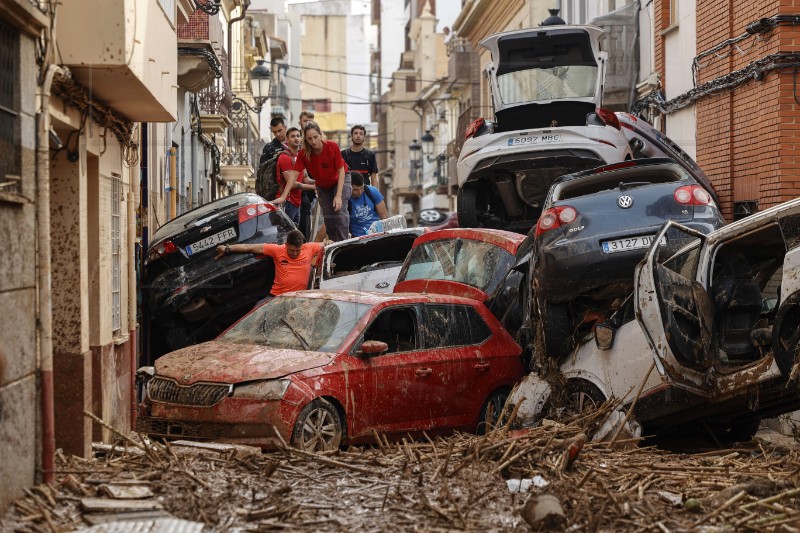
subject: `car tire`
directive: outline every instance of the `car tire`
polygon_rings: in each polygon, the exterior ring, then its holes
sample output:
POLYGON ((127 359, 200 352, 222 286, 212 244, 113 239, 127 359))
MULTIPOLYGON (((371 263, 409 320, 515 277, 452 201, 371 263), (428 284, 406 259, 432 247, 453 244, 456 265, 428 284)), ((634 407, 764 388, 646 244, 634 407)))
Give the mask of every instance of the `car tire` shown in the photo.
POLYGON ((759 419, 749 419, 751 420, 740 421, 731 425, 727 432, 726 438, 734 442, 746 442, 752 440, 759 428, 761 420, 759 419))
POLYGON ((597 408, 606 401, 606 397, 598 387, 592 383, 583 379, 571 379, 567 381, 567 398, 568 408, 570 412, 577 414, 597 408))
MULTIPOLYGON (((505 388, 496 390, 490 394, 483 406, 480 413, 479 420, 476 430, 477 435, 484 435, 490 429, 496 426, 508 398, 509 394, 509 390, 505 388)), ((509 413, 505 413, 505 419, 509 413)), ((506 422, 506 419, 500 422, 506 422)))
POLYGON ((325 399, 317 398, 302 409, 294 425, 291 442, 294 447, 309 452, 318 452, 338 449, 341 444, 343 436, 343 426, 341 418, 335 406, 325 399))
POLYGON ((560 359, 566 356, 574 349, 575 345, 573 336, 574 330, 572 322, 567 304, 561 303, 556 303, 546 300, 542 300, 540 304, 540 312, 542 327, 543 340, 546 356, 556 359, 560 359))
POLYGON ((478 192, 476 188, 472 187, 463 187, 458 191, 457 200, 459 228, 469 228, 480 227, 478 216, 478 192))
POLYGON ((783 376, 788 378, 797 360, 796 354, 800 348, 800 295, 794 295, 787 302, 780 307, 777 314, 771 343, 776 363, 783 376))

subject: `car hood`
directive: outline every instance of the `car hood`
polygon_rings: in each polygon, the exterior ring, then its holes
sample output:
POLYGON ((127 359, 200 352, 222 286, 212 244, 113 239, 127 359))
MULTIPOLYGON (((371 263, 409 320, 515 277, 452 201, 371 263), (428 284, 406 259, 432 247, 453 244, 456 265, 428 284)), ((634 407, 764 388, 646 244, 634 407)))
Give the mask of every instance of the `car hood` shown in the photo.
POLYGON ((286 349, 276 349, 254 344, 236 344, 211 341, 169 353, 156 360, 155 365, 156 375, 172 378, 182 385, 187 385, 198 382, 211 382, 234 383, 266 379, 274 379, 294 373, 330 364, 336 355, 335 353, 309 352, 286 349))
POLYGON ((480 302, 484 302, 488 299, 489 295, 477 288, 467 284, 459 282, 447 280, 421 279, 414 279, 397 283, 394 287, 394 293, 419 293, 436 294, 469 298, 480 302))

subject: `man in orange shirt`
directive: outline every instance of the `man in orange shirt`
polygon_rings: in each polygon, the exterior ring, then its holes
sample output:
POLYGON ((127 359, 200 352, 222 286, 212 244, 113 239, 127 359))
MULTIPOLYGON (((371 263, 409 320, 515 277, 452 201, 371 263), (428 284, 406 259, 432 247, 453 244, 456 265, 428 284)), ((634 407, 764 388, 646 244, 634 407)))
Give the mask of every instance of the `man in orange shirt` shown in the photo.
POLYGON ((216 249, 216 259, 227 253, 248 253, 265 255, 273 258, 275 269, 274 283, 267 298, 258 302, 256 306, 268 299, 281 294, 294 291, 307 289, 312 266, 322 252, 324 245, 316 242, 304 243, 304 237, 301 231, 293 230, 288 233, 286 243, 282 245, 274 244, 241 244, 219 245, 216 249))

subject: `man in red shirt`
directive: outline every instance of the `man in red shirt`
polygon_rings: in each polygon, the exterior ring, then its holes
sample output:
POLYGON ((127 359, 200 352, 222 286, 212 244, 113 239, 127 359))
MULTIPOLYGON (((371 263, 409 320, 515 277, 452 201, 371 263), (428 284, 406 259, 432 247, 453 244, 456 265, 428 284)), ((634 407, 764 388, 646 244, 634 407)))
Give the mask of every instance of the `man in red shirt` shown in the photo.
POLYGON ((302 141, 302 134, 298 128, 292 127, 286 131, 286 141, 288 152, 279 155, 276 166, 277 180, 279 187, 279 191, 273 203, 277 205, 283 205, 284 210, 292 221, 299 226, 300 220, 301 195, 303 190, 314 190, 314 185, 303 183, 302 177, 302 163, 298 161, 298 155, 302 141))
POLYGON ((301 231, 293 230, 288 233, 286 243, 282 245, 274 244, 239 244, 219 245, 216 249, 216 259, 227 253, 248 253, 265 255, 273 258, 275 271, 274 282, 269 294, 264 300, 259 301, 256 305, 260 305, 264 301, 278 295, 289 292, 307 289, 312 266, 323 251, 324 245, 316 242, 304 243, 304 237, 301 231))

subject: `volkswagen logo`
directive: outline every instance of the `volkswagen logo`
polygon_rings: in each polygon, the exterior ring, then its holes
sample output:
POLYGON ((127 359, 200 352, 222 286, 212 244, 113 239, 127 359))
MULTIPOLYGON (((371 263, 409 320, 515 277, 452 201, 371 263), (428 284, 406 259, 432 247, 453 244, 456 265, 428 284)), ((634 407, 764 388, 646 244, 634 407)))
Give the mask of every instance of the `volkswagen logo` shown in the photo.
POLYGON ((633 204, 633 199, 632 197, 627 195, 623 195, 618 198, 618 203, 619 207, 625 209, 630 208, 633 204))

